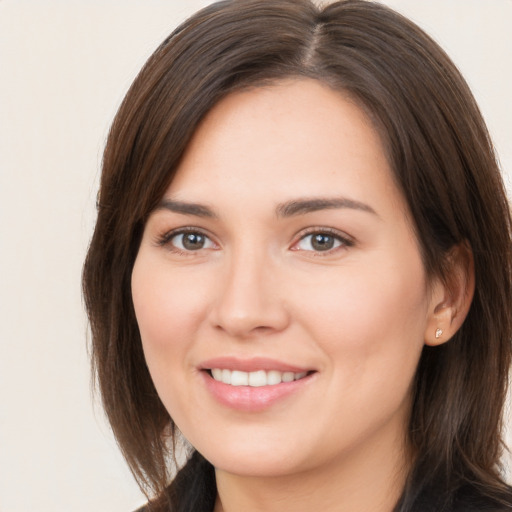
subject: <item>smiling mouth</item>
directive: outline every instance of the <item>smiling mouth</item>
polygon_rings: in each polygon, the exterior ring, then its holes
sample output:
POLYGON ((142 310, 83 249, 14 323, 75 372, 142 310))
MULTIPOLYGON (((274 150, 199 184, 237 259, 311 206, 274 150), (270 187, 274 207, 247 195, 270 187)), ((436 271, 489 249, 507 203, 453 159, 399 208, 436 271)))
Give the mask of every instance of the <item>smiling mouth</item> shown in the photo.
POLYGON ((268 370, 270 371, 261 370, 249 372, 219 368, 213 368, 206 371, 215 381, 234 386, 247 386, 254 387, 273 386, 283 383, 287 383, 302 379, 314 372, 305 371, 300 373, 290 372, 283 372, 275 370, 268 370))

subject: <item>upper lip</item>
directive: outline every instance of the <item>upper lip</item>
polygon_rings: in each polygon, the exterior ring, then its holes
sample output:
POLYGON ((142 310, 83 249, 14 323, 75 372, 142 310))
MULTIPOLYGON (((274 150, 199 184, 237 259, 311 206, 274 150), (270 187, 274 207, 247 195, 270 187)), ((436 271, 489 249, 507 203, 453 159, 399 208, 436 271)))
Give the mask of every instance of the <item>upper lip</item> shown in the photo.
POLYGON ((312 368, 294 365, 277 360, 264 357, 259 357, 244 359, 228 356, 223 357, 218 357, 204 361, 198 366, 202 370, 208 370, 216 368, 242 371, 246 372, 250 372, 262 370, 269 371, 291 372, 298 373, 312 371, 312 368))

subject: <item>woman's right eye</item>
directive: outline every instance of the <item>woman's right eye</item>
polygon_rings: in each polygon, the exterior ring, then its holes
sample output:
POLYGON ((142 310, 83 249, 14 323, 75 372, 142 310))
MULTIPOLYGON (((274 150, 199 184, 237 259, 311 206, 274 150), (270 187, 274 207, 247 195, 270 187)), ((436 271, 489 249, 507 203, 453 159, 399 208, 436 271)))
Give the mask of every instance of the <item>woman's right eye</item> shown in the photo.
POLYGON ((178 252, 191 252, 198 251, 202 249, 209 249, 217 247, 210 238, 203 233, 198 231, 182 231, 180 232, 167 234, 161 241, 162 245, 170 246, 178 252))

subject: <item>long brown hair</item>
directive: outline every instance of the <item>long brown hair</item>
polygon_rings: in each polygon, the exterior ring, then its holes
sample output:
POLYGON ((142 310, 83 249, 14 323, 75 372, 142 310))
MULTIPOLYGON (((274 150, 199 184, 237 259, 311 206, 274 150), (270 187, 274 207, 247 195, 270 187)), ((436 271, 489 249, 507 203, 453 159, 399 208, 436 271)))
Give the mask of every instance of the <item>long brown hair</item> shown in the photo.
POLYGON ((459 488, 470 484, 484 495, 506 502, 498 464, 502 449, 502 414, 511 355, 511 221, 506 197, 489 134, 468 86, 446 54, 415 24, 383 5, 362 0, 340 1, 321 9, 308 0, 226 0, 207 7, 185 22, 154 52, 130 88, 113 122, 104 153, 97 222, 83 271, 84 296, 92 331, 92 360, 103 404, 122 452, 147 497, 167 495, 172 510, 209 510, 216 493, 212 469, 197 453, 165 494, 170 478, 169 446, 175 438, 174 424, 158 397, 145 363, 130 291, 131 274, 146 220, 169 185, 190 138, 208 110, 231 91, 294 77, 312 77, 352 97, 369 115, 380 134, 397 183, 408 203, 428 275, 449 279, 446 254, 454 245, 463 243, 472 248, 477 289, 466 321, 451 341, 438 347, 425 347, 419 363, 414 388, 408 441, 416 455, 398 510, 413 510, 423 490, 435 487, 448 502, 459 488), (189 500, 189 494, 204 497, 206 506, 189 500))

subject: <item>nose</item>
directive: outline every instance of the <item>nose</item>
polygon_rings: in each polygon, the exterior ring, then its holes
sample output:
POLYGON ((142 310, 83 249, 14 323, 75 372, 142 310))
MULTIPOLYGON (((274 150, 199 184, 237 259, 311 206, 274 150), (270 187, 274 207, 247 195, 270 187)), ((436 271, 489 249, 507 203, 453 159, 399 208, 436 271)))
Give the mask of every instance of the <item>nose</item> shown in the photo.
POLYGON ((211 320, 215 328, 223 331, 233 337, 240 338, 248 338, 255 335, 283 331, 289 323, 289 317, 282 291, 279 285, 279 270, 264 255, 248 250, 232 256, 226 264, 225 271, 221 273, 220 283, 211 312, 211 320))

